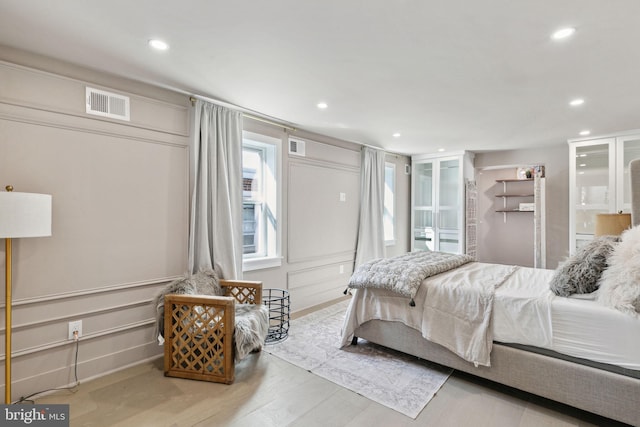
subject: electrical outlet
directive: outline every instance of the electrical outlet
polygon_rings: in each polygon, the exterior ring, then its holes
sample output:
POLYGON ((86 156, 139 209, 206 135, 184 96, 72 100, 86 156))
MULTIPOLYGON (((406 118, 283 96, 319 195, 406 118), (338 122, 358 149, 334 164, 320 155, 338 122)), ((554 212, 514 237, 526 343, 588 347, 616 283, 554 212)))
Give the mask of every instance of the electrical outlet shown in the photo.
POLYGON ((69 340, 73 340, 82 336, 82 320, 78 320, 78 321, 69 322, 68 325, 68 338, 69 340), (75 332, 77 332, 77 337, 73 337, 75 332))

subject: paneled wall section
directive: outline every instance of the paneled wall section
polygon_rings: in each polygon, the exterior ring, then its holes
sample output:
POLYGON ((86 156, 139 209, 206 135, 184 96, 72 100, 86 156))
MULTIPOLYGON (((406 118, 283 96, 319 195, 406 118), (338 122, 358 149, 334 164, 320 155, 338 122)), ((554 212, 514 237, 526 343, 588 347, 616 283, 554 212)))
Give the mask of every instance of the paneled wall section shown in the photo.
MULTIPOLYGON (((14 185, 16 191, 47 193, 53 196, 52 237, 14 240, 13 263, 13 400, 40 390, 72 383, 75 344, 67 339, 68 321, 83 320, 83 335, 79 344, 78 375, 83 380, 162 354, 154 339, 154 311, 152 300, 162 285, 184 272, 187 258, 189 169, 189 106, 187 97, 182 105, 168 92, 165 99, 124 92, 131 98, 131 122, 125 122, 86 115, 84 103, 86 85, 117 92, 119 81, 112 78, 113 86, 102 86, 89 80, 93 74, 87 71, 87 81, 62 76, 7 62, 0 62, 0 185, 14 185)), ((0 270, 5 271, 3 240, 0 250, 0 270)))
MULTIPOLYGON (((189 176, 190 104, 187 96, 152 86, 0 47, 0 186, 11 184, 18 191, 53 194, 53 237, 14 240, 13 248, 13 399, 42 390, 74 383, 75 342, 67 340, 68 321, 83 320, 83 336, 79 344, 78 373, 81 382, 160 355, 162 348, 155 342, 153 298, 165 284, 182 274, 186 270, 189 214, 189 176), (86 85, 131 97, 131 122, 125 122, 86 115, 84 101, 86 85)), ((246 272, 244 278, 263 281, 266 288, 286 288, 291 292, 293 312, 340 298, 353 270, 359 206, 360 145, 302 131, 294 131, 295 137, 307 141, 305 158, 282 152, 282 267, 246 272)), ((390 256, 408 251, 409 244, 410 176, 404 173, 407 157, 388 154, 388 160, 397 164, 396 203, 397 232, 395 245, 386 248, 390 256)), ((280 138, 286 148, 289 133, 281 128, 245 119, 245 129, 280 138)), ((4 270, 4 242, 0 240, 0 269, 4 270)))

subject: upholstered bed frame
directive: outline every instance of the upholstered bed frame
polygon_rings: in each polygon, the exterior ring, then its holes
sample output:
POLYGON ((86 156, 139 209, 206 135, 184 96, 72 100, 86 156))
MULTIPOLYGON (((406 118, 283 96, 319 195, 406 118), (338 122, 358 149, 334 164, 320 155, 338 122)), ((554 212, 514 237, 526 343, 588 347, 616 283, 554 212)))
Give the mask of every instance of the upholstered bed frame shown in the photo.
POLYGON ((640 425, 640 379, 569 361, 496 343, 492 346, 491 367, 476 367, 443 347, 424 339, 419 332, 398 322, 372 320, 360 326, 355 332, 355 336, 405 353, 528 392, 609 418, 633 425, 640 425))

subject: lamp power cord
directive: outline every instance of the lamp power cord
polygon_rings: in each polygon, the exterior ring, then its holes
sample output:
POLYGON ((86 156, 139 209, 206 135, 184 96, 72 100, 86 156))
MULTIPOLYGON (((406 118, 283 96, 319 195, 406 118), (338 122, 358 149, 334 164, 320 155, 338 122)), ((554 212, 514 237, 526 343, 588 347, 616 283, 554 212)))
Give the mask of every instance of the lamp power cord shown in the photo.
POLYGON ((27 396, 19 397, 21 398, 17 401, 13 404, 30 403, 35 403, 35 400, 32 398, 41 394, 53 391, 67 390, 75 393, 80 384, 78 377, 77 371, 78 365, 79 341, 77 330, 74 334, 74 339, 76 344, 74 362, 74 377, 75 383, 72 385, 67 387, 53 388, 39 391, 31 394, 27 396))

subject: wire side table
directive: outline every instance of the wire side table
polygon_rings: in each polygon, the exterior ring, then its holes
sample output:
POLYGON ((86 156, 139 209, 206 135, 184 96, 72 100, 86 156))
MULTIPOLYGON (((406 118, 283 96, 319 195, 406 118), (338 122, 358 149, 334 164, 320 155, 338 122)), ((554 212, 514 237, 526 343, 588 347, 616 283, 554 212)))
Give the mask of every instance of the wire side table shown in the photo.
POLYGON ((288 336, 290 321, 290 300, 289 291, 282 289, 263 289, 262 302, 268 309, 269 315, 269 327, 266 340, 266 344, 274 344, 285 340, 288 336))

